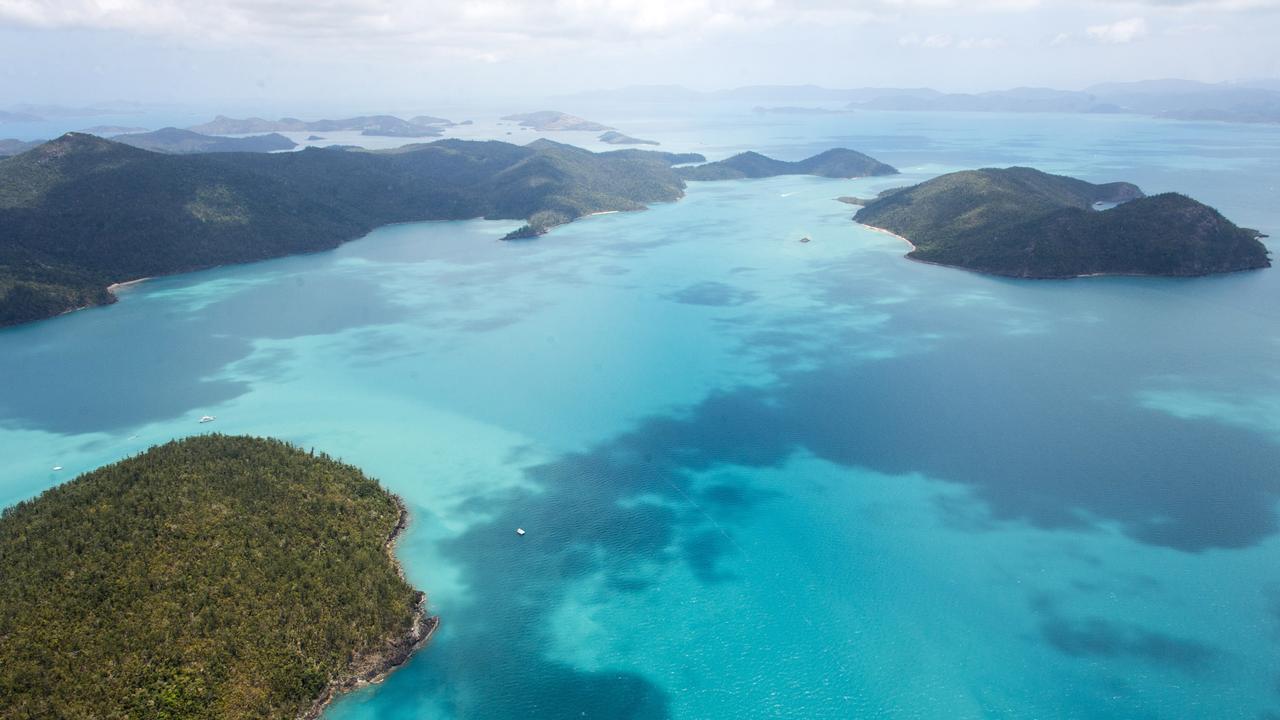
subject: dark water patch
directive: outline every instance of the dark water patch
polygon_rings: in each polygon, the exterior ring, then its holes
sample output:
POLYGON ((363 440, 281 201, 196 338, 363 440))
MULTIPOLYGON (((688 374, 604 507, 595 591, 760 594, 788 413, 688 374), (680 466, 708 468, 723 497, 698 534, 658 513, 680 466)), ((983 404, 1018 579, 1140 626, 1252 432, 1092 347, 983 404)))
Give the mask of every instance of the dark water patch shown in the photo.
POLYGON ((258 381, 270 380, 275 381, 282 379, 284 375, 283 368, 287 362, 295 357, 295 352, 287 348, 278 347, 269 349, 260 349, 252 356, 235 364, 237 373, 254 377, 258 381))
POLYGON ((700 504, 710 504, 722 510, 741 511, 752 509, 758 505, 763 500, 777 497, 776 493, 767 492, 750 487, 745 479, 739 480, 741 484, 733 483, 734 477, 730 476, 722 479, 730 481, 705 487, 697 496, 700 504))
MULTIPOLYGON (((606 447, 615 457, 574 460, 576 464, 600 463, 596 475, 643 486, 659 486, 678 473, 724 465, 775 466, 799 448, 844 466, 866 468, 893 475, 918 473, 971 486, 996 519, 1028 521, 1044 528, 1083 528, 1118 522, 1127 534, 1142 542, 1190 551, 1251 546, 1275 531, 1274 502, 1280 491, 1280 447, 1257 433, 1208 421, 1181 419, 1129 403, 1123 378, 1107 381, 1090 368, 1036 343, 1008 341, 995 345, 985 341, 944 354, 926 353, 879 362, 835 362, 813 370, 791 373, 769 388, 746 388, 713 395, 681 417, 655 417, 606 447), (629 454, 649 463, 621 462, 629 454)), ((559 482, 564 465, 538 472, 538 482, 559 482)))
POLYGON ((1032 602, 1033 608, 1040 616, 1040 631, 1043 639, 1060 652, 1074 657, 1110 659, 1128 657, 1194 674, 1204 672, 1219 654, 1216 649, 1198 641, 1179 637, 1140 627, 1093 617, 1078 619, 1067 618, 1058 613, 1051 602, 1041 598, 1032 602))
MULTIPOLYGON (((0 397, 0 423, 12 427, 70 434, 105 432, 191 414, 197 417, 207 408, 231 400, 250 389, 247 382, 216 377, 228 366, 251 355, 256 339, 284 339, 308 335, 337 333, 351 328, 400 321, 408 310, 387 302, 375 283, 350 275, 283 276, 270 283, 244 288, 194 312, 181 301, 159 298, 135 305, 119 305, 1 334, 0 375, 6 383, 0 397)), ((287 355, 263 355, 246 370, 255 375, 270 378, 287 355)), ((180 286, 187 281, 175 279, 155 282, 180 286)))
POLYGON ((695 577, 704 584, 713 584, 735 579, 736 575, 723 571, 720 567, 720 558, 730 551, 732 545, 727 536, 715 529, 708 529, 696 533, 681 543, 684 560, 695 577))
POLYGON ((354 274, 306 273, 283 278, 273 283, 254 286, 236 293, 204 309, 193 320, 214 336, 223 334, 253 339, 262 338, 280 339, 332 334, 353 328, 398 322, 407 317, 408 309, 389 302, 376 282, 354 274))
POLYGON ((709 306, 738 306, 752 301, 758 296, 754 292, 745 290, 723 283, 712 281, 707 281, 688 286, 667 296, 670 299, 681 304, 709 306))
MULTIPOLYGON (((679 563, 706 585, 737 581, 725 568, 737 548, 732 539, 732 519, 746 507, 769 502, 735 479, 732 467, 777 468, 801 450, 840 465, 894 475, 919 474, 967 486, 988 510, 968 518, 977 533, 989 519, 1025 521, 1044 528, 1121 528, 1138 541, 1188 550, 1252 545, 1273 532, 1280 447, 1255 433, 1207 422, 1182 420, 1128 403, 1126 375, 1109 380, 1054 347, 984 336, 980 341, 950 341, 947 353, 923 353, 889 361, 857 362, 837 353, 816 369, 785 373, 771 386, 718 392, 680 414, 652 417, 605 443, 528 468, 525 476, 538 491, 520 491, 476 506, 490 518, 440 547, 469 593, 467 604, 447 609, 448 622, 462 631, 442 642, 391 685, 397 690, 464 706, 466 717, 576 717, 594 711, 608 717, 666 717, 666 697, 642 677, 572 671, 548 655, 553 642, 545 613, 561 604, 577 580, 603 579, 605 588, 630 593, 648 592, 664 566, 679 563), (535 703, 564 681, 582 690, 551 708, 535 703)), ((1040 635, 1061 652, 1084 658, 1133 658, 1199 673, 1215 661, 1217 650, 1192 640, 1098 618, 1076 620, 1043 610, 1040 635)))
MULTIPOLYGON (((733 582, 725 561, 737 550, 723 527, 741 508, 763 502, 726 472, 695 488, 691 477, 722 467, 778 467, 799 450, 842 465, 896 475, 916 473, 969 486, 990 513, 975 515, 970 502, 955 501, 954 508, 976 533, 991 519, 1018 519, 1049 529, 1120 525, 1133 539, 1189 551, 1251 545, 1274 531, 1273 505, 1280 448, 1256 433, 1206 422, 1182 420, 1127 403, 1124 377, 1102 382, 1095 369, 1033 342, 984 339, 969 345, 953 340, 947 354, 925 353, 877 363, 834 360, 816 369, 784 374, 774 386, 721 391, 679 415, 653 417, 610 441, 529 469, 526 476, 541 492, 520 493, 495 504, 497 515, 444 546, 475 600, 449 612, 459 627, 491 627, 493 636, 471 634, 458 640, 479 658, 505 653, 519 669, 505 682, 535 697, 542 678, 565 671, 546 655, 547 629, 533 608, 556 607, 572 579, 602 574, 607 587, 636 593, 651 588, 648 569, 681 562, 704 584, 733 582), (514 527, 526 527, 530 534, 514 543, 514 527), (532 639, 511 647, 511 636, 532 639)), ((1212 663, 1217 651, 1196 641, 1096 618, 1075 620, 1045 610, 1040 634, 1060 652, 1086 658, 1133 658, 1197 673, 1212 663)), ((481 666, 453 670, 469 674, 468 697, 487 698, 471 708, 474 717, 498 717, 516 711, 530 717, 557 717, 531 705, 509 705, 481 666)), ((427 684, 423 693, 452 695, 450 687, 427 684)), ((629 707, 607 703, 607 714, 624 717, 629 707)), ((432 655, 431 667, 463 660, 432 655)), ((653 686, 633 692, 659 698, 653 686)))
POLYGON ((5 426, 67 434, 111 431, 158 420, 172 418, 230 400, 246 392, 248 385, 239 381, 207 379, 230 363, 247 356, 253 348, 244 338, 224 337, 211 341, 191 337, 188 327, 170 315, 142 328, 110 310, 95 313, 92 322, 69 322, 52 342, 26 344, 19 333, 5 336, 6 351, 0 353, 0 377, 4 377, 4 391, 0 393, 0 420, 5 426))
POLYGON ((1131 536, 1144 542, 1188 550, 1251 545, 1275 531, 1274 502, 1279 482, 1280 448, 1257 434, 1208 422, 1188 421, 1131 406, 1101 386, 1097 394, 1081 393, 1080 369, 1066 366, 1050 352, 1026 351, 1027 343, 972 354, 922 355, 857 366, 829 367, 793 378, 775 399, 781 424, 813 453, 841 464, 870 467, 889 474, 915 472, 972 485, 997 517, 1026 519, 1045 527, 1088 526, 1097 518, 1120 521, 1131 536))
MULTIPOLYGON (((448 624, 461 629, 457 638, 445 638, 403 672, 413 680, 392 683, 384 690, 403 695, 407 705, 429 696, 454 709, 455 716, 475 718, 562 718, 593 717, 655 719, 670 717, 665 692, 640 676, 614 672, 593 673, 572 668, 546 656, 552 641, 546 617, 573 580, 601 573, 607 589, 631 593, 642 592, 653 586, 648 569, 698 553, 698 540, 686 544, 678 539, 676 531, 696 514, 674 509, 687 481, 666 475, 674 470, 668 459, 646 459, 644 448, 625 438, 584 453, 572 454, 526 471, 542 491, 519 491, 486 507, 494 517, 442 546, 447 556, 459 565, 472 602, 448 611, 448 624), (662 504, 646 501, 657 494, 671 502, 662 504), (515 526, 528 530, 522 538, 513 533, 515 526)), ((692 559, 711 569, 715 561, 704 554, 692 559)))

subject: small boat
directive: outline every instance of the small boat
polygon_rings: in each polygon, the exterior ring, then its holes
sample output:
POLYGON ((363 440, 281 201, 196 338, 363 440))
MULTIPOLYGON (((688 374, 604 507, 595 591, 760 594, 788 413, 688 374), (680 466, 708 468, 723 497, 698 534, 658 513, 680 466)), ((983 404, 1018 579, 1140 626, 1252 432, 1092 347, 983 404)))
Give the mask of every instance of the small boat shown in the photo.
POLYGON ((211 422, 216 419, 214 416, 207 415, 200 417, 199 423, 203 424, 211 422))
POLYGON ((52 469, 54 472, 63 470, 63 466, 58 465, 54 465, 52 469))
POLYGON ((799 242, 803 243, 807 243, 811 241, 810 237, 806 236, 805 236, 801 238, 799 242))
POLYGON ((527 533, 526 532, 523 528, 517 528, 515 532, 519 536, 523 536, 527 533))

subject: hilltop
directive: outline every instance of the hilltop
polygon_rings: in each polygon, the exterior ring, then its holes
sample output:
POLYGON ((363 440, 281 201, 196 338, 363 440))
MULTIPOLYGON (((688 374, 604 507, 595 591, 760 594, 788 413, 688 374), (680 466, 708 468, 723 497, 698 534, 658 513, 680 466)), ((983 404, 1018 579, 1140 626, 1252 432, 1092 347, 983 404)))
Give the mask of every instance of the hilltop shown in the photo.
POLYGON ((670 165, 688 157, 634 150, 596 153, 544 140, 523 147, 500 142, 444 140, 379 152, 311 148, 291 153, 158 154, 92 136, 72 133, 0 162, 0 325, 29 321, 113 300, 105 288, 115 282, 332 248, 388 223, 471 218, 524 219, 548 210, 564 222, 597 211, 643 209, 648 203, 677 200, 685 187, 670 165))
POLYGON ((1180 194, 1169 193, 1147 197, 1132 183, 1096 184, 1017 167, 955 172, 915 186, 887 192, 858 211, 855 221, 900 235, 915 245, 908 258, 1006 276, 1033 278, 1060 278, 1099 274, 1193 276, 1270 266, 1266 249, 1256 231, 1240 228, 1210 207, 1180 194), (1107 209, 1095 209, 1099 204, 1116 205, 1107 209))
POLYGON ((832 149, 798 162, 791 162, 776 160, 755 152, 747 152, 732 156, 726 160, 678 169, 680 176, 687 180, 700 181, 772 177, 782 175, 813 175, 832 178, 848 178, 898 174, 897 169, 862 153, 844 148, 832 149))
POLYGON ((209 435, 173 442, 81 476, 0 514, 0 718, 111 717, 219 719, 312 717, 334 693, 378 677, 401 663, 428 638, 437 621, 425 615, 423 595, 405 583, 389 550, 408 519, 399 501, 354 467, 273 440, 209 435))

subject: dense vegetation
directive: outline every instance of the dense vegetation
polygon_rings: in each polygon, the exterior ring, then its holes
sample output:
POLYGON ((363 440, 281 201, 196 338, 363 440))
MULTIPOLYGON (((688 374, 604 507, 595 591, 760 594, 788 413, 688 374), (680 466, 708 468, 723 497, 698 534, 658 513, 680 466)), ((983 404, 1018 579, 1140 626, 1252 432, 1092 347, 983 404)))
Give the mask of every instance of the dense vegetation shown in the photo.
POLYGON ((1094 274, 1128 274, 1190 276, 1270 266, 1267 252, 1256 231, 1237 227, 1214 209, 1181 195, 1170 193, 1146 198, 1136 186, 1125 182, 1097 185, 1028 168, 1007 168, 951 173, 907 189, 896 189, 867 204, 854 218, 859 222, 891 231, 908 239, 917 247, 907 256, 919 260, 1014 277, 1055 278, 1094 274), (1122 203, 1107 210, 1094 209, 1097 203, 1122 203))
POLYGON ((69 134, 26 153, 0 161, 0 325, 24 322, 111 300, 104 287, 114 282, 331 248, 385 223, 482 217, 519 220, 547 210, 569 219, 596 211, 641 209, 648 203, 679 199, 685 186, 669 165, 698 157, 630 150, 596 153, 544 140, 523 147, 505 143, 445 140, 381 152, 310 148, 296 153, 157 154, 84 134, 69 134))
POLYGON ((294 149, 298 145, 285 136, 275 133, 245 137, 225 137, 206 135, 176 128, 170 127, 150 132, 121 134, 111 138, 116 141, 143 149, 169 153, 236 152, 268 152, 294 149))
POLYGON ((898 174, 896 169, 862 153, 844 148, 835 148, 797 162, 780 161, 755 152, 747 152, 735 155, 725 160, 692 167, 680 168, 678 172, 686 180, 701 181, 772 177, 782 175, 811 175, 833 178, 847 178, 898 174))
POLYGON ((399 502, 355 468, 274 440, 208 435, 171 443, 87 474, 0 514, 0 712, 0 718, 292 718, 311 706, 331 682, 345 678, 356 654, 378 651, 392 638, 406 634, 418 614, 420 595, 403 581, 384 546, 401 521, 399 502))

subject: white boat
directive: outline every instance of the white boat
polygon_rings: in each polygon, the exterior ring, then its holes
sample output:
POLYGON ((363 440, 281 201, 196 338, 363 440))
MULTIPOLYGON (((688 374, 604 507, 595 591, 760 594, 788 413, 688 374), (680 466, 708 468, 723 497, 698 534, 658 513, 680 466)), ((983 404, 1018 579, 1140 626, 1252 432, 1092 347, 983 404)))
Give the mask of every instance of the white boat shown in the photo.
POLYGON ((201 417, 199 421, 202 424, 211 422, 217 419, 213 416, 206 415, 201 417))
POLYGON ((523 528, 517 528, 515 532, 519 536, 523 536, 527 533, 526 532, 523 528))
POLYGON ((56 472, 56 471, 60 471, 63 470, 63 467, 59 465, 55 465, 57 466, 53 466, 52 470, 56 472))

